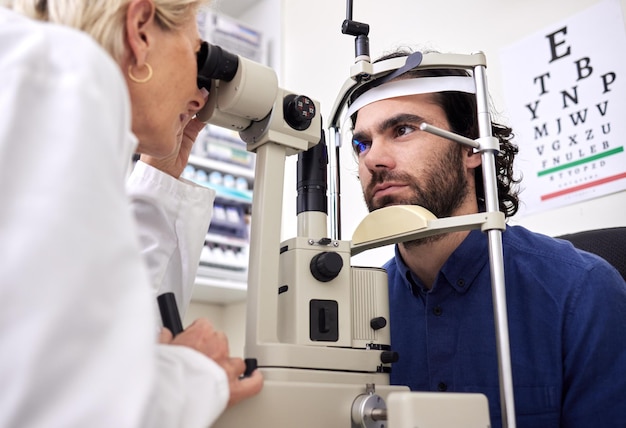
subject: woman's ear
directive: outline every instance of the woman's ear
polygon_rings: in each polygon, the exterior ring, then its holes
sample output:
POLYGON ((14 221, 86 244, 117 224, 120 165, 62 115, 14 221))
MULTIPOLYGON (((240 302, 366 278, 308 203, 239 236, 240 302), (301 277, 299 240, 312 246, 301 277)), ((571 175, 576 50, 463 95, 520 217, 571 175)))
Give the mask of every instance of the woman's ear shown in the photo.
POLYGON ((128 7, 125 25, 127 41, 129 48, 130 60, 132 64, 142 67, 146 61, 148 51, 152 43, 152 29, 155 24, 155 7, 151 0, 131 0, 128 7))

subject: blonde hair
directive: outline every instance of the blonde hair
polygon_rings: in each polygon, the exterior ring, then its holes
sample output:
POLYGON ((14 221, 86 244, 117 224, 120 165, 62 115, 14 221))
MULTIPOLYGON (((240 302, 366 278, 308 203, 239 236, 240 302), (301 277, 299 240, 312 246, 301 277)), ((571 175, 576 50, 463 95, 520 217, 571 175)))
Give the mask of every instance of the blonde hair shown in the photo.
MULTIPOLYGON (((13 0, 13 9, 37 20, 48 21, 72 27, 83 31, 89 34, 119 63, 125 54, 125 25, 126 13, 131 0, 13 0)), ((207 6, 210 0, 151 0, 155 7, 155 20, 164 30, 175 30, 183 26, 190 18, 195 19, 196 12, 203 6, 207 6)))

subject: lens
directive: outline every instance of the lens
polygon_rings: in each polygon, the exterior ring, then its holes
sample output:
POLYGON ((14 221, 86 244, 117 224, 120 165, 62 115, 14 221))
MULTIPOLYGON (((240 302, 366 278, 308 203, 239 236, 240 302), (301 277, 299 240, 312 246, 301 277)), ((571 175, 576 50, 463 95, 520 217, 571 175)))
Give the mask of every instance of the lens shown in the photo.
POLYGON ((210 84, 211 80, 204 77, 201 73, 208 56, 208 42, 202 42, 200 49, 197 54, 197 73, 198 71, 197 82, 198 88, 206 88, 208 91, 210 88, 210 84))
POLYGON ((238 68, 239 61, 237 55, 232 54, 218 46, 210 44, 204 40, 201 45, 199 52, 197 53, 198 71, 197 83, 199 88, 210 89, 211 79, 228 81, 232 80, 235 75, 238 68))

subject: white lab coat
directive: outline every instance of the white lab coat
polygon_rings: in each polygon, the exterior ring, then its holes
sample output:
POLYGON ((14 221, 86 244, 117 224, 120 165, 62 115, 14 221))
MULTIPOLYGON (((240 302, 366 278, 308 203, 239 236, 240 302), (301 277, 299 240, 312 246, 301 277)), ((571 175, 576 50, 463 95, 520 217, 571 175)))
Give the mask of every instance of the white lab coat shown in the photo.
MULTIPOLYGON (((117 64, 87 36, 67 28, 30 21, 0 7, 0 427, 198 427, 210 425, 224 409, 229 396, 225 373, 211 360, 188 348, 155 344, 154 284, 165 284, 175 279, 177 267, 182 271, 193 262, 178 246, 167 251, 172 255, 180 254, 181 263, 171 263, 160 273, 151 267, 149 274, 141 254, 134 212, 142 218, 137 201, 130 210, 124 181, 128 162, 137 142, 130 132, 130 106, 126 88, 117 64)), ((158 265, 160 259, 147 248, 144 257, 158 265)), ((142 193, 132 179, 134 201, 142 193)), ((149 222, 141 236, 160 224, 149 222)), ((159 174, 150 170, 145 177, 159 174)), ((161 199, 151 199, 156 206, 161 199)))
POLYGON ((156 296, 169 291, 174 292, 181 315, 185 313, 190 301, 201 252, 212 214, 215 191, 206 187, 197 185, 184 179, 176 179, 140 161, 138 161, 127 183, 127 190, 132 199, 132 208, 139 226, 139 234, 143 255, 148 267, 155 295, 153 300, 156 305, 156 296))

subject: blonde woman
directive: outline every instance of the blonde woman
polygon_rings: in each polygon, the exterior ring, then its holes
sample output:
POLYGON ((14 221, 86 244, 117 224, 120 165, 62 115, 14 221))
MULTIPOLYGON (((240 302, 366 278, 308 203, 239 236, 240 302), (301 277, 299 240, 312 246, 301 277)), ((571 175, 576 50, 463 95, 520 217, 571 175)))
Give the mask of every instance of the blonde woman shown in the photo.
POLYGON ((204 320, 198 320, 175 338, 165 330, 157 344, 155 328, 158 322, 153 301, 158 293, 174 290, 183 312, 186 307, 214 197, 213 192, 179 179, 201 124, 192 117, 205 103, 206 93, 196 86, 196 53, 200 43, 195 17, 202 0, 54 0, 14 2, 14 12, 0 7, 0 192, 0 254, 7 255, 0 267, 0 380, 0 426, 127 427, 141 426, 190 427, 211 425, 225 407, 257 393, 263 384, 258 370, 250 378, 239 379, 245 368, 242 359, 229 357, 227 338, 204 320), (125 189, 124 180, 132 153, 142 153, 125 189), (42 23, 25 18, 22 14, 48 22, 42 23))

